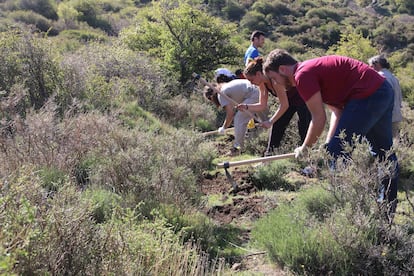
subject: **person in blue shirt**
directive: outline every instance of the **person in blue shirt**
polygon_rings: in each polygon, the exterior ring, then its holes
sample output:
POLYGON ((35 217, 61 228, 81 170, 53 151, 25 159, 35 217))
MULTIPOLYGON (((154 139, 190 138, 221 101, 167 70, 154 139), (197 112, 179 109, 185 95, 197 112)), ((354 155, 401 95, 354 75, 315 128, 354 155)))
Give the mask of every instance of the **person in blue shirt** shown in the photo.
POLYGON ((244 62, 245 66, 247 66, 249 62, 260 55, 258 48, 263 47, 265 40, 265 36, 264 32, 258 30, 254 30, 256 31, 253 31, 250 38, 251 42, 251 44, 246 51, 244 57, 244 62))

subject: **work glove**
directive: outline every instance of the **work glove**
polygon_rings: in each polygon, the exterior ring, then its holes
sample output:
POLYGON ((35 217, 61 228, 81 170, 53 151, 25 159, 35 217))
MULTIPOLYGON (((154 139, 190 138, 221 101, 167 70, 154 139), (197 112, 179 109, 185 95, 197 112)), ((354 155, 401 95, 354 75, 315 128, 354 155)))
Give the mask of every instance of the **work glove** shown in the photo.
POLYGON ((225 133, 226 128, 222 126, 223 127, 219 127, 217 131, 219 133, 217 134, 221 134, 224 135, 225 133))
POLYGON ((297 147, 294 151, 296 160, 297 159, 302 158, 307 154, 308 150, 308 148, 307 147, 302 145, 303 146, 297 147))
POLYGON ((269 129, 271 127, 272 127, 273 124, 269 121, 271 120, 266 120, 268 121, 264 121, 259 125, 262 127, 269 129))

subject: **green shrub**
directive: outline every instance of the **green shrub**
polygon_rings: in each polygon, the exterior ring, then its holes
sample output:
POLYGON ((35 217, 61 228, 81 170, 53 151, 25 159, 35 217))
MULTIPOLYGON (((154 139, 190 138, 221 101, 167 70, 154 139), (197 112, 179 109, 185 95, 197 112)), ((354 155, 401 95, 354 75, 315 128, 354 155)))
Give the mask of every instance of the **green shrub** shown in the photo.
POLYGON ((304 209, 312 216, 316 217, 318 220, 323 221, 333 213, 335 209, 335 205, 337 202, 333 195, 323 188, 321 186, 316 188, 307 190, 306 192, 300 194, 298 201, 298 208, 304 209))
POLYGON ((105 190, 101 189, 95 189, 91 188, 93 189, 89 189, 82 193, 83 199, 89 202, 92 207, 92 217, 96 223, 103 223, 111 219, 115 208, 120 206, 121 201, 122 203, 122 198, 118 195, 110 191, 105 190))
POLYGON ((204 214, 200 213, 195 210, 190 209, 182 210, 178 209, 175 205, 170 205, 162 204, 156 209, 158 211, 152 214, 165 218, 168 225, 171 225, 172 229, 179 234, 182 238, 184 242, 192 241, 197 241, 201 248, 206 251, 208 250, 212 251, 214 249, 208 248, 217 245, 217 240, 213 233, 215 228, 214 223, 204 214))
POLYGON ((57 20, 58 18, 55 1, 49 0, 38 0, 34 1, 30 0, 20 0, 20 8, 24 10, 30 10, 36 13, 40 14, 45 17, 52 20, 57 20))
POLYGON ((116 46, 104 45, 100 43, 90 43, 88 46, 80 48, 75 54, 69 53, 64 56, 62 63, 65 83, 67 84, 62 92, 62 97, 69 98, 63 102, 70 101, 73 96, 88 103, 89 108, 98 108, 102 111, 112 108, 119 108, 133 101, 137 102, 139 106, 147 111, 157 114, 161 117, 165 114, 170 114, 167 104, 167 101, 175 95, 182 93, 178 86, 177 82, 169 77, 164 70, 153 64, 147 56, 134 52, 119 45, 116 46))
POLYGON ((0 273, 9 275, 18 274, 19 268, 18 264, 21 258, 27 256, 29 252, 28 244, 30 239, 40 235, 40 229, 36 229, 36 214, 40 208, 43 201, 42 188, 37 175, 33 172, 33 168, 23 167, 18 171, 7 178, 2 178, 3 185, 0 186, 0 215, 2 222, 2 226, 0 229, 0 250, 1 254, 0 261, 2 265, 0 268, 0 273))
POLYGON ((245 252, 240 252, 239 248, 235 248, 232 244, 240 244, 242 241, 242 229, 236 226, 228 225, 218 225, 204 214, 191 208, 184 210, 180 210, 173 205, 162 204, 154 209, 152 213, 153 216, 164 219, 167 226, 170 226, 172 230, 174 230, 185 243, 192 242, 196 242, 200 249, 209 254, 210 258, 218 257, 223 258, 234 258, 235 255, 240 255, 245 252))
POLYGON ((267 28, 269 27, 266 23, 265 15, 259 12, 255 11, 248 11, 243 17, 240 22, 240 26, 244 29, 249 30, 250 33, 252 31, 250 30, 255 30, 257 29, 266 32, 270 29, 267 28))
POLYGON ((284 160, 279 160, 275 161, 269 161, 270 163, 264 166, 260 167, 253 173, 249 177, 251 181, 258 189, 281 190, 294 191, 298 189, 295 185, 289 182, 284 176, 295 167, 291 162, 284 160))
POLYGON ((297 53, 303 53, 307 50, 306 49, 303 45, 289 39, 282 39, 278 41, 278 44, 280 48, 284 49, 290 53, 294 55, 297 53))
POLYGON ((158 132, 158 131, 162 130, 164 125, 156 118, 155 118, 153 114, 147 111, 143 110, 143 108, 139 106, 137 102, 131 102, 123 106, 122 110, 119 115, 120 120, 129 128, 133 129, 134 128, 139 128, 140 131, 158 132))
POLYGON ((203 118, 199 118, 199 119, 195 121, 194 125, 195 129, 200 131, 203 132, 208 131, 214 128, 215 126, 208 120, 203 118))
POLYGON ((102 265, 99 270, 100 274, 111 274, 118 275, 123 274, 144 275, 148 274, 159 275, 210 275, 219 273, 223 267, 223 261, 218 260, 210 263, 207 256, 193 243, 189 242, 184 244, 181 243, 179 236, 175 235, 172 227, 167 225, 164 219, 158 217, 152 222, 147 220, 139 224, 132 210, 102 226, 103 238, 106 244, 103 244, 102 265))
POLYGON ((328 21, 329 19, 339 22, 342 20, 342 16, 338 13, 338 11, 331 8, 320 7, 322 8, 313 8, 307 11, 306 16, 308 18, 312 18, 317 17, 321 19, 326 20, 328 21))
POLYGON ((414 83, 412 69, 413 71, 414 64, 412 64, 406 67, 401 67, 397 69, 396 75, 399 80, 403 96, 403 100, 407 102, 410 108, 414 108, 414 91, 413 87, 414 83))
POLYGON ((119 137, 106 142, 110 144, 111 151, 102 155, 102 162, 95 174, 92 181, 97 184, 102 185, 124 195, 132 195, 136 203, 143 201, 149 204, 174 203, 178 206, 186 206, 186 203, 196 202, 200 200, 197 190, 196 181, 204 169, 210 165, 214 154, 206 144, 201 143, 202 136, 195 136, 193 132, 186 131, 172 132, 167 135, 158 136, 151 133, 146 133, 135 130, 115 134, 119 137))
POLYGON ((9 16, 16 21, 26 23, 24 24, 35 26, 39 31, 43 32, 47 32, 52 35, 56 35, 58 34, 57 30, 52 29, 53 25, 51 21, 43 16, 39 14, 32 11, 27 11, 20 10, 9 13, 9 16))
POLYGON ((38 173, 40 177, 42 185, 42 186, 48 193, 51 192, 55 192, 59 190, 64 184, 68 182, 69 179, 65 172, 53 167, 45 167, 41 169, 40 169, 38 173))
POLYGON ((347 272, 340 267, 346 267, 349 260, 343 249, 334 239, 330 232, 319 225, 315 225, 310 219, 309 215, 306 209, 295 207, 295 205, 286 204, 279 207, 264 218, 260 219, 256 226, 252 231, 252 236, 255 241, 266 248, 271 258, 286 267, 298 274, 328 274, 334 272, 340 275, 347 272))
POLYGON ((238 3, 238 1, 230 0, 232 1, 227 1, 227 5, 222 9, 224 15, 231 21, 239 21, 243 16, 245 14, 245 10, 243 6, 238 3))
POLYGON ((100 42, 104 42, 108 39, 107 38, 103 33, 93 30, 65 30, 60 33, 60 35, 61 39, 76 40, 83 43, 96 41, 100 42))
POLYGON ((204 130, 211 130, 211 128, 216 128, 215 122, 216 118, 216 111, 212 105, 203 101, 202 95, 193 95, 188 98, 181 95, 179 95, 170 99, 165 102, 166 108, 162 115, 164 119, 172 125, 172 126, 186 128, 191 125, 192 129, 197 128, 197 122, 205 123, 207 128, 204 130))
POLYGON ((113 33, 112 32, 112 28, 109 22, 103 19, 101 15, 103 11, 99 5, 100 3, 94 1, 88 0, 83 1, 74 1, 74 8, 78 13, 77 20, 86 22, 89 26, 100 29, 104 31, 109 34, 113 33))
POLYGON ((21 32, 11 31, 0 34, 0 43, 2 46, 0 70, 1 74, 0 79, 1 89, 5 91, 7 96, 11 89, 15 85, 20 85, 27 89, 27 95, 25 100, 29 106, 39 110, 45 104, 50 97, 61 85, 60 72, 57 60, 55 58, 57 54, 52 46, 51 42, 46 39, 38 38, 33 34, 21 30, 21 32))
POLYGON ((372 46, 372 42, 368 39, 363 37, 361 33, 357 33, 349 28, 341 34, 341 38, 339 42, 335 45, 331 46, 327 53, 342 55, 354 58, 359 60, 365 62, 371 57, 377 54, 377 50, 372 46))

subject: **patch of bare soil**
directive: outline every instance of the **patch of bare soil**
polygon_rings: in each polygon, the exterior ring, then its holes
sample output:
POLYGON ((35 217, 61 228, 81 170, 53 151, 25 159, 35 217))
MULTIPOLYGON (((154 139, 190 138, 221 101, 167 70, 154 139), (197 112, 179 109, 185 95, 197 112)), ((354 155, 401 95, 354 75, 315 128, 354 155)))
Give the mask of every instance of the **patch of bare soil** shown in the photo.
POLYGON ((236 170, 230 173, 238 188, 235 189, 224 174, 218 173, 215 175, 211 175, 205 176, 202 186, 203 193, 207 195, 216 194, 221 194, 221 202, 225 202, 230 196, 234 197, 231 203, 217 206, 214 206, 205 212, 219 224, 234 222, 233 223, 237 224, 247 220, 253 221, 259 218, 270 210, 276 206, 265 197, 257 194, 257 188, 251 183, 248 180, 249 170, 242 171, 236 170))
MULTIPOLYGON (((208 208, 204 211, 207 215, 219 224, 226 224, 243 225, 243 229, 249 225, 267 213, 267 212, 276 207, 276 203, 271 200, 267 197, 259 194, 257 188, 249 181, 249 169, 244 169, 232 168, 231 172, 231 176, 237 185, 237 189, 235 189, 227 177, 224 170, 215 174, 205 174, 201 186, 202 192, 207 195, 218 195, 222 202, 231 202, 229 203, 215 206, 208 208), (227 200, 232 197, 231 201, 227 200)), ((284 270, 267 261, 267 252, 247 252, 244 256, 236 262, 231 264, 233 272, 242 272, 251 273, 254 275, 288 275, 284 270)), ((244 247, 250 240, 250 229, 247 229, 242 235, 241 239, 242 243, 236 246, 244 247)), ((226 152, 226 145, 220 144, 217 149, 221 152, 226 152)))

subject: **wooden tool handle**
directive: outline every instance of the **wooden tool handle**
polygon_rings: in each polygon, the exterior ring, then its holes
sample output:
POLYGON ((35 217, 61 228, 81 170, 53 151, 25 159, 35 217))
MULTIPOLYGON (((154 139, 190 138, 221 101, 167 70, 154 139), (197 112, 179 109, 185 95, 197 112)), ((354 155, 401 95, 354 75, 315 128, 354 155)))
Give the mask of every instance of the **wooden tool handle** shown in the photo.
POLYGON ((295 153, 287 153, 289 154, 284 154, 272 156, 257 158, 253 159, 245 160, 230 162, 227 161, 227 162, 220 163, 216 166, 219 168, 225 168, 237 166, 241 165, 245 165, 254 163, 270 161, 278 160, 282 159, 293 158, 295 157, 295 153))
MULTIPOLYGON (((218 134, 218 130, 212 130, 214 131, 209 131, 201 133, 203 134, 203 136, 207 136, 211 135, 218 134)), ((230 132, 234 130, 234 127, 230 128, 227 128, 225 131, 225 133, 230 132)))

